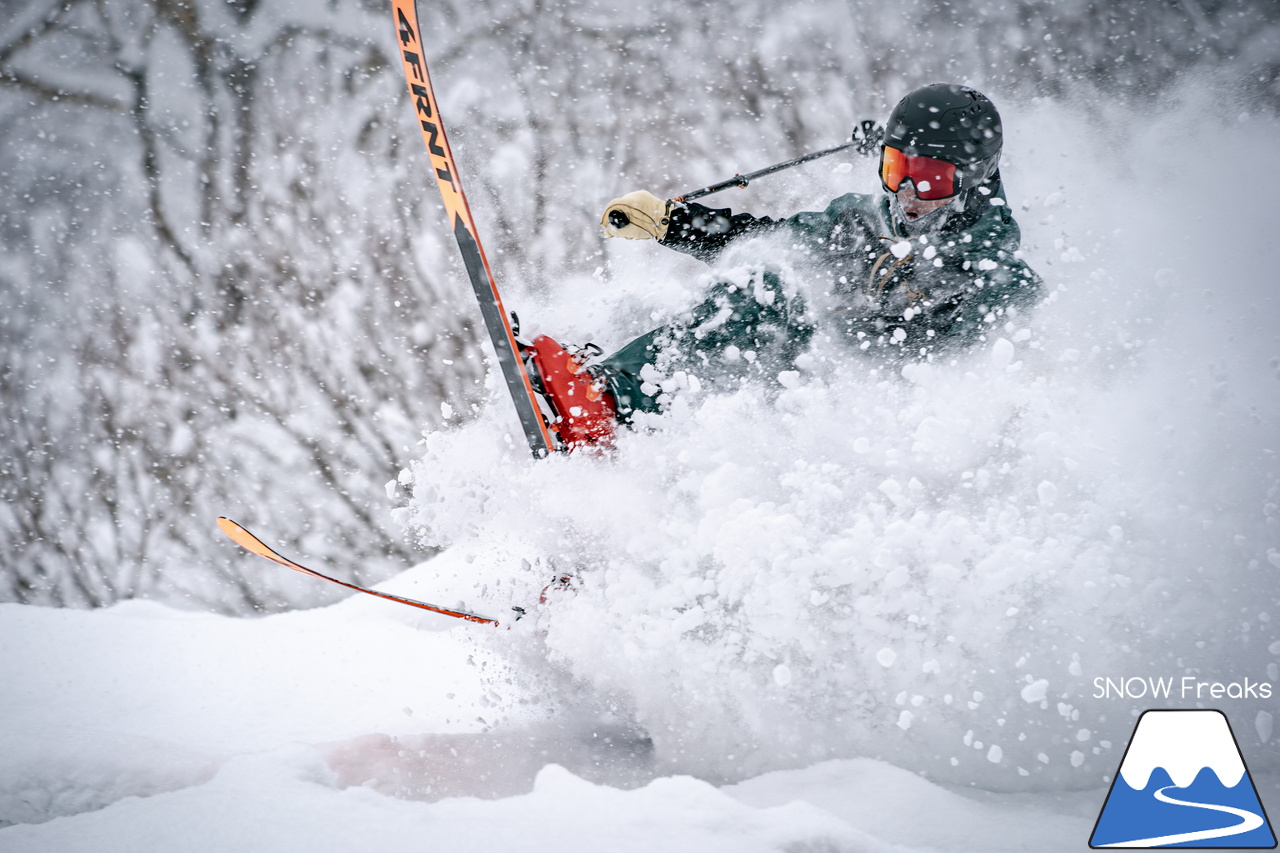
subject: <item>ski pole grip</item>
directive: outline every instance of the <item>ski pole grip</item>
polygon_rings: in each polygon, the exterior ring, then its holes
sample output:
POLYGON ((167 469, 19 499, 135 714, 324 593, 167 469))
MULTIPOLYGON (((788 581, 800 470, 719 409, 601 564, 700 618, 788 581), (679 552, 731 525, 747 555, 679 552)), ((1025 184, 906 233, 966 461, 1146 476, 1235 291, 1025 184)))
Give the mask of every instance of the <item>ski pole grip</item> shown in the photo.
POLYGON ((609 212, 608 217, 609 224, 616 229, 621 229, 631 224, 630 220, 626 213, 621 210, 616 209, 609 212))

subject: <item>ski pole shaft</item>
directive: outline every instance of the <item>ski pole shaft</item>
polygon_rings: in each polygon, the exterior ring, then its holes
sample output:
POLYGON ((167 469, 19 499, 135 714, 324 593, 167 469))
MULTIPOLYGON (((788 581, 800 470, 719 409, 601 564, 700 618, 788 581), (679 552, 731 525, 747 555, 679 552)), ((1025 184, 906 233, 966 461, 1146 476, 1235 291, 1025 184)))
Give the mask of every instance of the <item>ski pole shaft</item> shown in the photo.
POLYGON ((850 142, 808 154, 743 175, 736 175, 732 178, 679 196, 673 197, 670 201, 679 202, 691 201, 733 187, 747 187, 752 180, 854 147, 860 154, 869 155, 877 152, 883 138, 883 129, 872 120, 863 120, 856 125, 850 142))
POLYGON ((674 197, 670 200, 677 202, 686 202, 734 187, 747 187, 752 180, 860 145, 856 140, 830 148, 808 154, 743 175, 737 175, 724 181, 674 197))
MULTIPOLYGON (((685 202, 700 198, 734 187, 746 188, 752 180, 856 146, 858 142, 851 142, 820 151, 811 153, 743 175, 740 174, 721 182, 671 198, 671 202, 685 202)), ((622 210, 611 210, 608 215, 609 224, 618 230, 630 224, 630 217, 622 210)))

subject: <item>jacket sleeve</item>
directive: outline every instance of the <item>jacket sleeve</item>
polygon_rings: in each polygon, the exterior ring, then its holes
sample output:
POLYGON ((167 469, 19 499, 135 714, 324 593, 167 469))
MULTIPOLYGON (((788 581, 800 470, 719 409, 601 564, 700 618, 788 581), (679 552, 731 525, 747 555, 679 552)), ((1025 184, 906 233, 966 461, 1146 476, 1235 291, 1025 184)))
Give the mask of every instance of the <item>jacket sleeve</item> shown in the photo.
POLYGON ((710 264, 714 264, 726 247, 735 240, 745 235, 754 235, 778 228, 785 222, 765 217, 758 217, 745 213, 733 214, 730 209, 713 209, 694 203, 677 203, 671 210, 668 230, 661 243, 710 264))

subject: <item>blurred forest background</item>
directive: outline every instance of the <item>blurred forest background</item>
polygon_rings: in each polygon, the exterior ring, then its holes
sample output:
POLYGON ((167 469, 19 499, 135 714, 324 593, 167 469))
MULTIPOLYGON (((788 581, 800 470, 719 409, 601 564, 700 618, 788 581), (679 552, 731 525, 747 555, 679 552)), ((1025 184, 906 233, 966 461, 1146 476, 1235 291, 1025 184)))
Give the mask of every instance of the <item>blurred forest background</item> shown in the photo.
MULTIPOLYGON (((295 533, 280 546, 368 584, 420 559, 391 522, 385 484, 413 457, 420 434, 443 421, 442 402, 464 417, 487 395, 476 310, 444 221, 404 89, 388 3, 365 0, 2 0, 0 17, 0 600, 59 606, 100 606, 139 596, 235 614, 314 605, 335 593, 253 565, 219 538, 212 520, 225 513, 252 527, 295 533)), ((546 294, 564 272, 598 266, 603 250, 594 226, 602 201, 637 187, 688 188, 842 141, 859 118, 881 117, 907 89, 936 80, 963 80, 1000 99, 1040 97, 1153 105, 1186 75, 1204 74, 1270 113, 1280 104, 1280 5, 1270 0, 979 1, 739 0, 678 4, 631 0, 419 0, 430 68, 492 264, 511 302, 546 294)))

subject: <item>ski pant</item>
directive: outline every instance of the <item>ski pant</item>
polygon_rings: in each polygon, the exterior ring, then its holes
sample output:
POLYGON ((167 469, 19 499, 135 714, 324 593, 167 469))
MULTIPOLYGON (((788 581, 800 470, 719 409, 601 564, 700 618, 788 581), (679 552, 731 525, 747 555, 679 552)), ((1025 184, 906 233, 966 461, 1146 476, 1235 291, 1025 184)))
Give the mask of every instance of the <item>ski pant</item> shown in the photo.
POLYGON ((596 374, 604 378, 615 401, 619 422, 628 423, 635 411, 657 413, 663 408, 663 381, 682 372, 704 387, 729 389, 754 376, 775 380, 778 372, 793 369, 795 359, 807 346, 813 333, 799 296, 785 297, 781 280, 772 271, 755 271, 743 282, 722 281, 711 288, 705 298, 687 316, 635 339, 594 367, 596 374))

